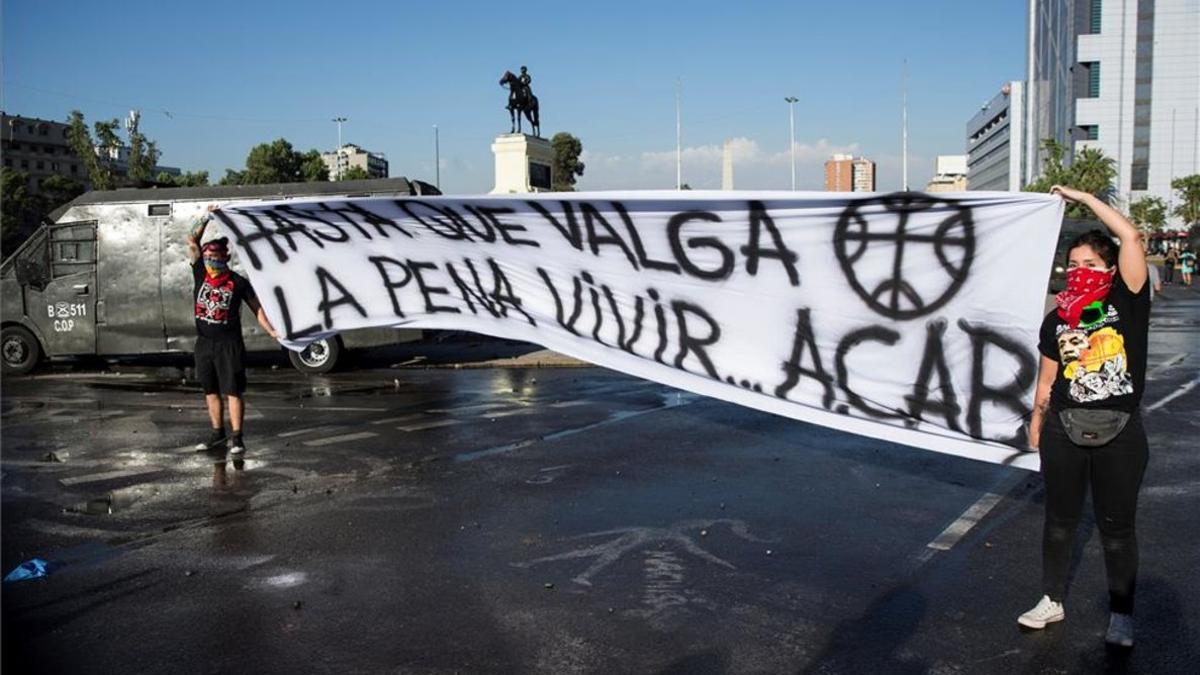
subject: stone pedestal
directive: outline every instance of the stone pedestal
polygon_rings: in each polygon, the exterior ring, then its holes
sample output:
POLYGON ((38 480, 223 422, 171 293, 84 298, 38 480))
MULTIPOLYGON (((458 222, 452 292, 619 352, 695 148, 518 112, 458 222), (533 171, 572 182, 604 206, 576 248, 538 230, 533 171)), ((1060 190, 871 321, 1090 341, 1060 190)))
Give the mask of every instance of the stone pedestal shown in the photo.
POLYGON ((491 147, 495 157, 495 186, 490 194, 529 193, 550 191, 552 184, 552 170, 554 155, 551 143, 545 139, 524 134, 502 134, 496 138, 491 147))

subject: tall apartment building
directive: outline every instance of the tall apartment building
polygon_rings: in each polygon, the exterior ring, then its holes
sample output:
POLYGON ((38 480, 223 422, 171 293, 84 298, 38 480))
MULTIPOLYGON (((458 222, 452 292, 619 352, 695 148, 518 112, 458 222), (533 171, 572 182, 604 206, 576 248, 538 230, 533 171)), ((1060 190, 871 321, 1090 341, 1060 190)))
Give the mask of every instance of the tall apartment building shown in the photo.
POLYGON ((856 158, 848 154, 834 154, 825 164, 825 190, 837 192, 874 192, 876 188, 875 171, 875 163, 868 159, 861 157, 856 158))
POLYGON ((1028 147, 1031 176, 1041 167, 1040 139, 1053 138, 1065 144, 1073 153, 1085 147, 1097 147, 1117 162, 1116 189, 1121 200, 1132 200, 1152 194, 1172 203, 1171 179, 1200 172, 1200 0, 1030 0, 1028 90, 1028 147))
POLYGON ((67 138, 69 126, 63 123, 25 116, 13 116, 0 112, 0 153, 3 157, 3 167, 27 172, 29 176, 29 191, 39 193, 43 180, 55 175, 62 175, 76 180, 85 185, 89 184, 87 171, 79 157, 75 154, 67 138))
POLYGON ((967 153, 966 189, 977 190, 1018 191, 1029 181, 1026 167, 1024 83, 1017 81, 1007 83, 966 123, 967 153))
POLYGON ((353 144, 345 144, 335 151, 322 154, 322 158, 329 171, 329 179, 334 180, 353 167, 359 167, 366 171, 370 178, 387 178, 389 174, 389 166, 386 157, 380 153, 373 153, 353 144))

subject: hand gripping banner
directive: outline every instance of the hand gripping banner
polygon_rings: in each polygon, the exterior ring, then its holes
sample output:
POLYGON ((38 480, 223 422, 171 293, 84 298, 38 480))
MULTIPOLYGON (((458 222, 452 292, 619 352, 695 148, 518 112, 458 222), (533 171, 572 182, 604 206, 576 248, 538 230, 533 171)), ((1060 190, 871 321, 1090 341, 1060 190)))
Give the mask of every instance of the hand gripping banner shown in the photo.
POLYGON ((284 345, 296 350, 317 338, 356 328, 389 326, 470 331, 538 343, 561 353, 657 382, 800 420, 934 451, 1036 469, 1037 453, 1026 452, 1026 427, 1039 360, 1035 345, 1063 208, 1059 198, 1033 193, 877 194, 749 192, 621 192, 472 197, 377 198, 234 203, 216 212, 284 345))

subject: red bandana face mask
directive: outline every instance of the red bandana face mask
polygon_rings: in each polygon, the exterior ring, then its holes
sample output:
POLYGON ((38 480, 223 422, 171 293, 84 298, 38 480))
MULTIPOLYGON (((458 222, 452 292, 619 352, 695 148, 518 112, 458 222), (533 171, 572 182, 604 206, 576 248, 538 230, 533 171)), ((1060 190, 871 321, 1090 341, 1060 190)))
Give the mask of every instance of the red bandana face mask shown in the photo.
POLYGON ((1073 328, 1078 327, 1083 309, 1093 303, 1106 297, 1112 285, 1115 269, 1095 269, 1079 267, 1067 271, 1067 288, 1056 295, 1059 316, 1073 328))

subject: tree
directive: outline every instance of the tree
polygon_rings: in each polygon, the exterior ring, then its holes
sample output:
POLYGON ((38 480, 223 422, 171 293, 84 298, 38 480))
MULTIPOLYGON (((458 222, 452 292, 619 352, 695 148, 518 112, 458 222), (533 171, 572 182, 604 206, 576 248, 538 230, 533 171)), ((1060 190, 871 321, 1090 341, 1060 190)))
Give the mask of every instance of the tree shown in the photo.
POLYGON ((54 175, 43 179, 40 187, 43 210, 47 213, 65 204, 86 191, 85 186, 77 180, 61 175, 54 175))
MULTIPOLYGON (((1046 157, 1041 175, 1025 187, 1024 191, 1047 192, 1055 185, 1067 185, 1094 195, 1107 204, 1111 204, 1116 199, 1116 191, 1113 182, 1117 175, 1116 162, 1097 148, 1083 148, 1068 167, 1063 163, 1067 148, 1053 139, 1043 139, 1042 144, 1046 157)), ((1065 215, 1070 218, 1089 219, 1094 217, 1090 210, 1082 204, 1068 204, 1065 215)))
POLYGON ((329 173, 328 168, 323 159, 321 152, 315 149, 311 149, 301 156, 301 172, 304 182, 319 182, 329 180, 329 173))
POLYGON ((1185 224, 1195 224, 1200 223, 1200 173, 1173 179, 1170 186, 1177 192, 1181 203, 1175 207, 1173 214, 1181 218, 1185 224))
POLYGON ((127 175, 130 181, 137 183, 148 182, 157 163, 160 153, 155 142, 147 139, 135 126, 129 133, 129 143, 130 149, 127 161, 127 175))
POLYGON ((196 172, 188 172, 178 175, 172 175, 165 172, 160 172, 155 178, 154 182, 162 186, 177 187, 201 187, 209 185, 209 177, 207 171, 200 171, 196 172))
POLYGON ((1154 196, 1145 196, 1130 204, 1129 212, 1131 220, 1146 232, 1151 233, 1162 229, 1165 224, 1167 205, 1161 198, 1154 196))
POLYGON ((106 122, 97 122, 95 126, 97 135, 102 141, 98 144, 93 138, 80 111, 74 109, 68 117, 68 141, 74 152, 82 161, 93 188, 97 190, 107 190, 115 188, 115 173, 111 161, 111 148, 116 148, 119 144, 114 131, 117 125, 116 119, 106 122))
POLYGON ((244 171, 227 170, 226 175, 219 183, 223 185, 311 182, 328 180, 328 170, 321 157, 321 153, 314 149, 304 153, 296 151, 290 142, 282 137, 272 142, 259 144, 253 147, 248 154, 244 171))
POLYGON ((371 177, 367 171, 362 166, 353 166, 341 173, 341 175, 336 179, 340 181, 351 180, 357 180, 370 179, 371 177))
POLYGON ((29 188, 30 179, 27 172, 4 168, 2 179, 2 213, 0 217, 0 248, 6 257, 34 232, 42 220, 52 211, 85 191, 85 187, 77 181, 63 176, 51 176, 42 180, 40 194, 34 194, 29 188))
POLYGON ((93 188, 99 190, 107 190, 126 185, 136 185, 148 182, 161 154, 155 142, 150 140, 135 127, 130 130, 128 136, 129 153, 127 157, 125 175, 121 176, 118 170, 116 159, 123 144, 118 132, 121 126, 118 119, 94 122, 94 135, 89 131, 83 114, 77 110, 70 112, 68 120, 68 141, 74 152, 82 161, 93 188))
POLYGON ((552 189, 556 191, 575 191, 576 177, 584 175, 585 164, 579 160, 582 151, 582 144, 580 139, 567 132, 559 132, 552 137, 551 144, 554 152, 552 189))
POLYGON ((28 188, 29 176, 27 172, 4 168, 0 177, 0 211, 0 246, 6 259, 33 231, 37 225, 41 208, 38 198, 28 188))

